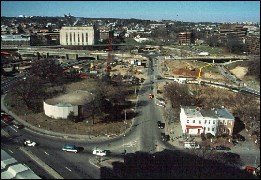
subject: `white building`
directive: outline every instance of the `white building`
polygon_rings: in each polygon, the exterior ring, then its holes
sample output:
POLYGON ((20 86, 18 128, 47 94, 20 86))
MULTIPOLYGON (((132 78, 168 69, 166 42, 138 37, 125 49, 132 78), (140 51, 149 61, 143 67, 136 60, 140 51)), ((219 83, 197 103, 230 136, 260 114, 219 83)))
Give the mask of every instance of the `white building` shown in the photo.
POLYGON ((89 27, 62 27, 62 29, 60 31, 60 44, 63 45, 94 45, 95 43, 95 31, 93 26, 89 27))
POLYGON ((61 95, 57 97, 45 100, 43 103, 44 108, 44 112, 46 116, 56 119, 67 119, 70 112, 74 112, 74 116, 80 116, 84 117, 87 116, 88 110, 88 104, 94 100, 94 95, 88 92, 88 91, 76 90, 78 91, 68 93, 68 94, 61 95))
POLYGON ((210 109, 203 109, 193 106, 181 106, 180 119, 183 133, 189 135, 200 135, 201 133, 205 134, 210 133, 216 136, 216 135, 227 134, 232 135, 233 131, 234 123, 234 117, 226 108, 210 109))

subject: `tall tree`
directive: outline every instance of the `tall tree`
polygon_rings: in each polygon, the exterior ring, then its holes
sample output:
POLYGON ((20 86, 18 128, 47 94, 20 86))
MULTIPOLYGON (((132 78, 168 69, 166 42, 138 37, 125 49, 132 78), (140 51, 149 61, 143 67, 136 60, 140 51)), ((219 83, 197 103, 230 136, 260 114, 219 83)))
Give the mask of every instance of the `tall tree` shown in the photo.
POLYGON ((49 82, 53 83, 57 81, 59 78, 63 77, 63 70, 59 63, 55 60, 51 59, 40 59, 38 60, 34 60, 33 64, 32 65, 31 72, 35 75, 41 78, 41 79, 45 79, 49 80, 49 82))
POLYGON ((28 109, 34 110, 38 110, 39 107, 36 103, 35 105, 36 102, 44 97, 43 84, 41 80, 37 77, 28 77, 27 79, 23 79, 15 83, 11 89, 12 89, 11 92, 12 93, 16 96, 18 101, 22 101, 28 109))

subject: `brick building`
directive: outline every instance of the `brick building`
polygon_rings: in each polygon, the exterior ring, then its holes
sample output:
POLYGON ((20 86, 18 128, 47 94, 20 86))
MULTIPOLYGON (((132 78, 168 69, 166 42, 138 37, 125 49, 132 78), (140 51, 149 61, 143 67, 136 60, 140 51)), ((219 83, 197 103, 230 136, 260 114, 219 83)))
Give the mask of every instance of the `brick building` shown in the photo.
POLYGON ((237 39, 243 43, 244 40, 247 34, 247 28, 244 28, 243 25, 227 24, 223 24, 220 26, 219 33, 219 42, 222 44, 226 44, 227 42, 227 40, 230 35, 237 39))
POLYGON ((184 45, 189 45, 191 42, 191 32, 182 32, 178 34, 179 44, 184 45))

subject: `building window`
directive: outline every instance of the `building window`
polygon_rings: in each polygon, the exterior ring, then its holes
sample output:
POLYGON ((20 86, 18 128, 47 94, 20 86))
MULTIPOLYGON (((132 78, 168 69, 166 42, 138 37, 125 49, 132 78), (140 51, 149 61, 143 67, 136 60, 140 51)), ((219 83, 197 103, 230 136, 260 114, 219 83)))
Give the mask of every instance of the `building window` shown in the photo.
POLYGON ((199 120, 199 124, 201 124, 201 120, 199 120))
POLYGON ((88 33, 86 33, 86 44, 88 44, 88 33))
POLYGON ((213 127, 212 130, 213 131, 216 129, 213 127))
POLYGON ((74 44, 76 42, 75 33, 74 31, 74 44))
POLYGON ((223 130, 224 134, 226 131, 225 127, 223 130))
POLYGON ((213 124, 215 124, 215 120, 213 120, 213 124))
POLYGON ((78 31, 78 46, 80 42, 80 35, 78 31))
POLYGON ((209 119, 209 125, 211 121, 209 119))
POLYGON ((205 124, 207 124, 207 120, 205 120, 205 124))
POLYGON ((227 121, 225 119, 224 121, 224 125, 227 125, 227 121))
POLYGON ((189 120, 187 120, 187 123, 189 123, 189 120))
POLYGON ((68 33, 66 31, 66 42, 68 45, 68 33))
POLYGON ((208 131, 210 131, 210 128, 208 126, 208 131))
POLYGON ((70 43, 72 43, 72 33, 70 31, 70 43))
POLYGON ((84 33, 82 33, 82 44, 84 44, 84 33))
POLYGON ((193 123, 195 123, 195 120, 193 120, 193 123))

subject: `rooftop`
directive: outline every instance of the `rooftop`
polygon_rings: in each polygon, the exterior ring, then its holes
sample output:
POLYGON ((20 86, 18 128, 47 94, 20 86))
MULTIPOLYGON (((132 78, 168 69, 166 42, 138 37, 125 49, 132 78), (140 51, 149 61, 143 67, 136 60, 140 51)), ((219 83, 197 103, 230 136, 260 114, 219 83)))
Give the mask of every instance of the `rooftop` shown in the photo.
POLYGON ((79 90, 65 94, 52 98, 48 99, 45 101, 47 104, 54 105, 61 107, 69 107, 75 105, 83 105, 88 103, 92 101, 93 100, 93 96, 90 92, 86 91, 79 90))
POLYGON ((219 118, 234 119, 234 117, 227 109, 223 107, 224 108, 215 108, 209 109, 201 108, 194 106, 183 106, 180 108, 183 108, 185 113, 188 117, 204 117, 219 118))

